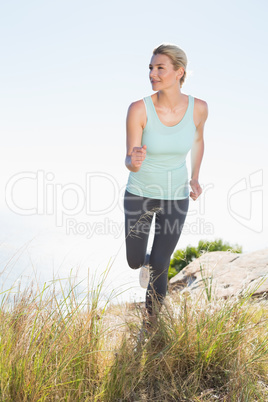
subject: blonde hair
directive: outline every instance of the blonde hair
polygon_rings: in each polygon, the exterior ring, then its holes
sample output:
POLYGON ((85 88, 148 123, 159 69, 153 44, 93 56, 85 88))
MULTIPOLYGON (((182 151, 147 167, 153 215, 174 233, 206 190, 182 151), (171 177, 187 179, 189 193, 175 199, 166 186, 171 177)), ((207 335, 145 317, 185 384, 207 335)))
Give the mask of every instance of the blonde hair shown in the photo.
POLYGON ((173 65, 175 71, 179 69, 179 68, 183 66, 184 72, 183 76, 180 79, 180 88, 184 82, 186 77, 187 59, 186 53, 180 48, 177 45, 173 44, 165 44, 165 43, 160 45, 153 50, 153 55, 162 54, 163 54, 169 57, 173 65))

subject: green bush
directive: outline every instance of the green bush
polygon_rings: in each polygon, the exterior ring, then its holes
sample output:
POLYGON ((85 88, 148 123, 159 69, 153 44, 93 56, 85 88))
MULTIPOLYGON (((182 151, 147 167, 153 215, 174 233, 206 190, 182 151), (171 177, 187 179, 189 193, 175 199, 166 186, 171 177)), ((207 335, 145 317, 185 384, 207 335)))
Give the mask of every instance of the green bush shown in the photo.
POLYGON ((168 278, 170 279, 182 270, 186 266, 196 258, 198 258, 203 252, 222 251, 231 251, 235 253, 242 253, 242 246, 236 245, 231 246, 228 242, 223 243, 222 239, 215 239, 214 241, 200 240, 197 247, 189 246, 183 249, 179 249, 174 252, 173 257, 170 262, 168 274, 168 278))

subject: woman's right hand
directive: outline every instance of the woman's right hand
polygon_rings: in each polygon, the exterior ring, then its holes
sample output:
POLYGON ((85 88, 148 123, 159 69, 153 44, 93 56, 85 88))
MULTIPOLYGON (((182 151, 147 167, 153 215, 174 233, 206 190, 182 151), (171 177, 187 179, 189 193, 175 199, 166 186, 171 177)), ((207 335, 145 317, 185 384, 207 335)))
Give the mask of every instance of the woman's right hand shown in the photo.
POLYGON ((143 131, 147 121, 145 104, 143 99, 137 101, 132 103, 129 107, 128 111, 126 124, 127 134, 127 144, 125 164, 128 169, 132 172, 138 172, 146 156, 146 145, 141 146, 142 142, 143 131))
POLYGON ((143 147, 134 147, 131 153, 131 163, 134 168, 140 168, 146 156, 146 150, 147 146, 145 145, 141 146, 143 147))

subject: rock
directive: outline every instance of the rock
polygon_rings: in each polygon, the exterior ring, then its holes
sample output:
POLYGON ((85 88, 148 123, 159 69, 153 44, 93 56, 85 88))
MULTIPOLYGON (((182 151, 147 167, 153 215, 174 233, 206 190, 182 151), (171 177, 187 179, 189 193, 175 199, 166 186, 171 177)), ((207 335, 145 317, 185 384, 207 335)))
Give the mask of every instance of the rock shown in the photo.
POLYGON ((212 282, 212 293, 217 298, 225 298, 236 295, 242 294, 251 288, 254 296, 268 294, 268 248, 261 250, 245 254, 238 254, 225 251, 207 252, 193 261, 169 281, 169 292, 179 290, 183 292, 188 291, 192 293, 198 293, 204 289, 206 282, 209 287, 212 282))

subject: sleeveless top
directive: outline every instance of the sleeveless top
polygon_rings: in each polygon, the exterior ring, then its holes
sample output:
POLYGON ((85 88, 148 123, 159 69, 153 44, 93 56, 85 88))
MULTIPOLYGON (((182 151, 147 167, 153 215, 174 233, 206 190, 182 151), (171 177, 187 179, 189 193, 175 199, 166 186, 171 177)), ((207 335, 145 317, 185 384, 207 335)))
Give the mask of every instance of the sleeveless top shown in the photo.
POLYGON ((128 192, 136 195, 155 199, 176 200, 183 199, 189 197, 188 173, 186 163, 186 157, 192 146, 196 129, 193 119, 194 101, 194 97, 188 95, 188 106, 185 114, 180 122, 173 126, 166 126, 160 121, 150 95, 143 99, 145 103, 147 114, 147 122, 142 134, 142 139, 141 146, 147 145, 146 156, 138 172, 130 172, 126 188, 128 192))

